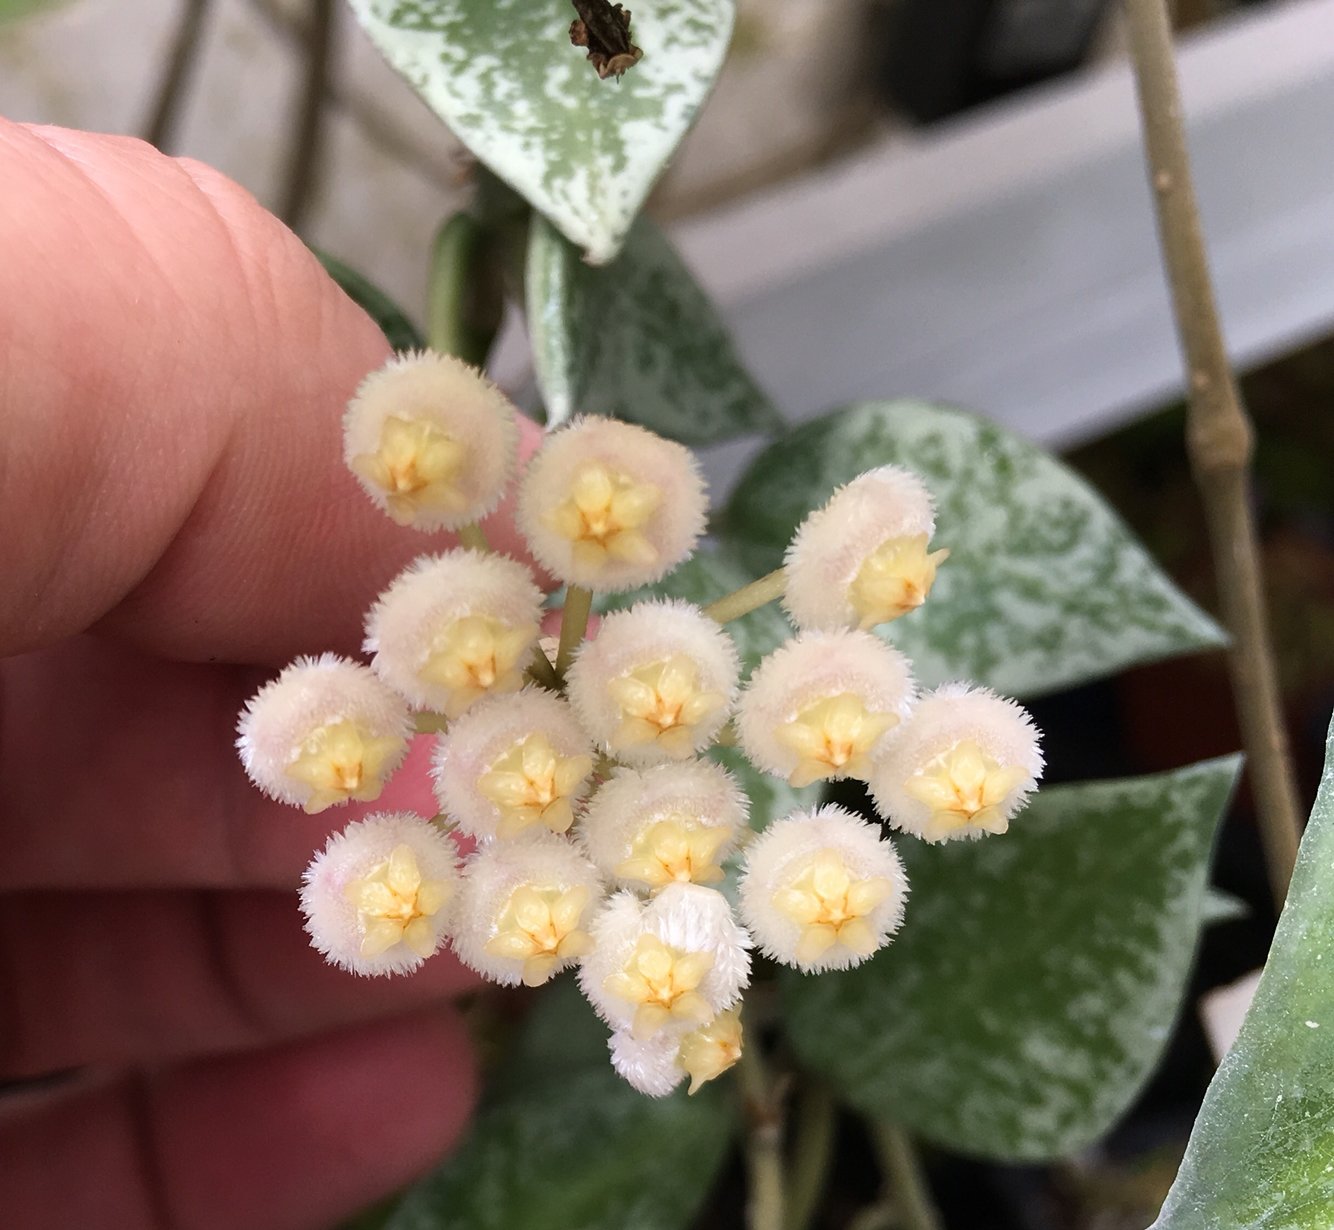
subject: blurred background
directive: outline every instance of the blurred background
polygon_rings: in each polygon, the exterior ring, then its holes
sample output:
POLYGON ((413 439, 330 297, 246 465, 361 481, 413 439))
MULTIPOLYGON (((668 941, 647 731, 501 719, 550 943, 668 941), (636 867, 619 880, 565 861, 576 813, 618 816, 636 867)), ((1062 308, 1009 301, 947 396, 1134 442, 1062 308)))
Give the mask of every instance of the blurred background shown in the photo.
MULTIPOLYGON (((1108 497, 1188 594, 1217 614, 1207 542, 1184 450, 1179 358, 1156 249, 1119 8, 1102 0, 742 0, 730 58, 715 93, 649 202, 727 318, 758 381, 794 421, 856 398, 910 396, 961 403, 1059 451, 1108 497)), ((419 319, 430 238, 441 218, 467 202, 472 169, 468 155, 377 56, 342 5, 328 0, 0 0, 0 115, 138 136, 220 167, 291 222, 309 241, 369 275, 419 319)), ((1334 0, 1182 0, 1176 5, 1185 106, 1226 331, 1258 432, 1255 488, 1282 681, 1306 803, 1313 797, 1334 684, 1334 0)), ((1156 1212, 1215 1062, 1195 1004, 1262 964, 1274 918, 1245 790, 1220 844, 1214 880, 1243 912, 1207 929, 1192 996, 1166 1064, 1118 1132, 1089 1156, 1029 1171, 932 1154, 929 1167, 951 1225, 1021 1230, 1140 1230, 1156 1212)), ((1223 660, 1212 655, 1135 669, 1114 680, 1035 702, 1055 781, 1154 771, 1238 748, 1223 660)), ((866 1143, 846 1124, 824 1226, 839 1227, 876 1192, 866 1143)), ((503 335, 494 362, 501 380, 520 392, 530 379, 520 325, 503 335)), ((724 486, 756 447, 745 440, 711 450, 710 477, 724 486)), ((741 1198, 732 1176, 714 1204, 722 1226, 741 1198)))

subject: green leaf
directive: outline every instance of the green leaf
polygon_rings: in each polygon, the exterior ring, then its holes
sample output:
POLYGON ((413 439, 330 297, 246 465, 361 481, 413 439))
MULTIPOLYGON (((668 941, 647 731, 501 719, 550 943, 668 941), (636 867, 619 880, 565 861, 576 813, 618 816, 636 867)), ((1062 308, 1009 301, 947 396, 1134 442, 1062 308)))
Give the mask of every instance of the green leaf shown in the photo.
POLYGON ((598 264, 614 257, 650 189, 693 120, 724 59, 734 18, 734 0, 661 0, 635 7, 631 35, 644 57, 619 80, 600 80, 568 35, 574 11, 568 0, 352 0, 352 7, 376 46, 483 163, 517 190, 598 264))
POLYGON ((1199 932, 1212 838, 1239 769, 1235 756, 1152 777, 1047 788, 1001 837, 929 847, 905 838, 897 843, 908 869, 911 891, 903 930, 891 946, 859 969, 785 982, 788 1029, 800 1058, 833 1081, 859 1109, 958 1151, 1013 1161, 1036 1161, 1070 1153, 1099 1138, 1129 1104, 1158 1062, 1178 1010, 1199 932))
POLYGON ((435 1173, 408 1191, 384 1226, 387 1230, 681 1230, 690 1224, 728 1152, 735 1127, 734 1103, 717 1083, 688 1098, 683 1088, 665 1099, 652 1099, 634 1091, 616 1075, 609 1064, 605 1031, 568 978, 550 989, 529 1022, 516 1054, 504 1061, 500 1086, 479 1114, 467 1142, 435 1173))
POLYGON ((17 20, 32 15, 42 9, 53 9, 63 5, 67 0, 0 0, 0 24, 13 20, 17 20))
POLYGON ((1270 955, 1240 1032, 1209 1087, 1181 1167, 1153 1230, 1328 1230, 1334 1223, 1334 970, 1334 732, 1332 727, 1327 741, 1325 769, 1270 955))
POLYGON ((351 267, 326 252, 315 249, 315 254, 327 272, 340 288, 378 324, 390 345, 398 352, 423 348, 425 343, 420 333, 407 316, 388 295, 351 267))
POLYGON ((748 375, 711 303, 660 230, 642 217, 636 222, 620 255, 608 266, 592 267, 581 261, 578 250, 540 218, 530 228, 526 280, 527 310, 537 378, 551 426, 583 412, 635 422, 688 445, 710 444, 745 434, 768 433, 782 427, 781 417, 748 375))
POLYGON ((750 800, 749 826, 756 831, 762 831, 770 822, 798 809, 810 808, 819 804, 823 795, 823 787, 820 783, 798 788, 791 787, 785 780, 755 769, 737 747, 714 747, 708 755, 729 770, 737 779, 750 800))
POLYGON ((964 677, 1012 695, 1033 695, 1109 674, 1127 665, 1218 646, 1225 641, 1223 631, 1174 586, 1091 487, 1059 461, 993 424, 957 409, 914 401, 861 403, 803 425, 762 452, 740 483, 726 512, 726 529, 749 547, 744 556, 760 573, 776 567, 798 523, 839 485, 880 464, 899 463, 921 474, 938 502, 938 529, 933 544, 951 551, 924 606, 881 630, 913 659, 918 677, 926 686, 964 677))

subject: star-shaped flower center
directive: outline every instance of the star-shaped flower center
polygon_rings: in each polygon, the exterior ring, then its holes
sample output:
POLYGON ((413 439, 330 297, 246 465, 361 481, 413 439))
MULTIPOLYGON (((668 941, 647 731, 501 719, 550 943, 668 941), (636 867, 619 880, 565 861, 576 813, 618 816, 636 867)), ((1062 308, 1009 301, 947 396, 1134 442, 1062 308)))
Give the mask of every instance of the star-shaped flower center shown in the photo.
POLYGON ((495 932, 484 948, 491 956, 522 961, 522 979, 525 985, 537 986, 547 981, 563 961, 581 956, 592 950, 592 939, 579 926, 589 901, 588 890, 582 887, 564 889, 558 886, 528 884, 515 888, 497 919, 495 932))
POLYGON ((376 452, 354 457, 349 465, 356 474, 383 492, 391 517, 401 525, 411 524, 418 509, 441 509, 455 513, 466 507, 467 500, 457 480, 466 458, 467 447, 427 420, 403 418, 391 415, 383 423, 376 452))
POLYGON ((793 787, 802 787, 822 778, 865 777, 869 770, 869 753, 878 739, 899 721, 897 714, 869 711, 860 697, 852 693, 839 693, 809 706, 776 731, 777 739, 800 758, 788 779, 793 787))
POLYGON ((537 637, 538 629, 535 625, 513 627, 497 619, 478 615, 469 615, 451 622, 438 633, 418 674, 425 681, 448 689, 451 693, 446 706, 446 716, 457 717, 481 696, 489 692, 516 691, 522 684, 521 660, 537 637))
POLYGON ((865 558, 849 588, 848 599, 859 618, 859 627, 865 629, 899 618, 924 602, 934 582, 938 565, 948 557, 948 549, 927 553, 927 534, 890 537, 865 558))
POLYGON ((719 850, 726 844, 729 834, 726 828, 693 826, 684 817, 660 820, 648 828, 633 844, 630 856, 616 868, 616 874, 624 879, 639 881, 657 890, 672 882, 707 883, 722 880, 725 874, 715 860, 719 850))
POLYGON ((588 755, 559 756, 545 734, 537 732, 518 742, 494 762, 478 781, 478 791, 497 806, 500 814, 498 837, 507 839, 536 824, 544 825, 554 833, 564 833, 570 828, 573 818, 571 798, 592 770, 593 761, 588 755))
POLYGON ((605 984, 607 991, 637 1006, 632 1025, 632 1035, 641 1041, 652 1036, 672 1019, 706 1023, 715 1014, 697 989, 714 964, 713 954, 706 952, 688 952, 666 945, 653 934, 641 936, 623 969, 609 976, 605 984))
POLYGON ((837 943, 860 956, 870 955, 877 948, 877 935, 865 917, 892 894, 892 882, 882 877, 854 879, 843 858, 837 851, 827 849, 820 852, 787 886, 774 894, 773 906, 802 928, 794 957, 800 965, 812 964, 837 943))
POLYGON ((705 1026, 686 1035, 682 1040, 678 1053, 677 1062, 690 1077, 689 1093, 693 1094, 705 1083, 715 1078, 733 1066, 741 1057, 743 1046, 743 1034, 739 1009, 734 1008, 720 1014, 705 1026))
POLYGON ((303 806, 311 814, 350 799, 365 802, 377 799, 383 787, 383 771, 386 763, 396 756, 402 747, 402 740, 396 736, 376 736, 352 720, 343 720, 318 727, 307 736, 286 769, 287 775, 313 789, 303 806))
POLYGON ((725 704, 726 698, 720 693, 700 689, 696 664, 684 655, 675 656, 640 667, 610 681, 607 686, 623 717, 609 742, 613 752, 655 743, 673 758, 682 759, 693 754, 696 727, 725 704))
POLYGON ((610 560, 639 564, 652 564, 658 552, 642 531, 661 502, 661 490, 653 484, 639 481, 600 462, 590 461, 580 467, 573 478, 568 497, 547 514, 544 520, 549 527, 572 543, 576 565, 590 571, 600 571, 610 560))
POLYGON ((1007 832, 1008 823, 1003 806, 1008 795, 1029 776, 1025 770, 1016 766, 1004 766, 972 740, 963 740, 938 757, 905 783, 905 790, 933 811, 922 833, 926 840, 939 840, 962 828, 970 827, 996 834, 1007 832))
POLYGON ((423 879, 416 856, 409 845, 401 844, 394 848, 387 860, 376 865, 362 878, 348 883, 345 893, 348 901, 355 907, 362 940, 360 951, 363 958, 378 956, 401 942, 422 958, 430 957, 437 947, 437 929, 431 921, 447 901, 451 891, 450 883, 423 879))

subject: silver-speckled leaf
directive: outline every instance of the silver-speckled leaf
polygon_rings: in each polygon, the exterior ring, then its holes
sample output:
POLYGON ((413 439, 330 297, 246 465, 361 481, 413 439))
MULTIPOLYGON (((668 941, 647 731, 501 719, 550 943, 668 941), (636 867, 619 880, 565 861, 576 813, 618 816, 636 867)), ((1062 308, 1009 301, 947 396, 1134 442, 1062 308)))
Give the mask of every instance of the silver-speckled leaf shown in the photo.
POLYGON ((809 509, 822 505, 834 489, 867 469, 892 462, 921 475, 938 503, 938 529, 932 545, 951 549, 926 604, 879 631, 913 659, 917 676, 925 686, 964 677, 1012 695, 1034 695, 1112 673, 1128 665, 1216 647, 1226 641, 1222 630, 1176 588, 1092 487, 1057 459, 980 417, 957 409, 905 400, 858 404, 796 428, 758 456, 736 490, 726 513, 725 526, 757 573, 776 567, 791 536, 809 509))
POLYGON ((932 847, 904 837, 895 842, 906 863, 911 891, 903 928, 890 947, 856 970, 810 977, 795 974, 784 983, 789 1035, 803 1062, 825 1075, 860 1109, 958 1151, 1006 1160, 1036 1161, 1067 1154, 1101 1137, 1128 1106, 1158 1062, 1179 1008, 1201 924, 1212 839, 1239 769, 1234 756, 1153 777, 1045 788, 1002 836, 932 847))
POLYGON ((1334 1225, 1334 727, 1330 730, 1323 778, 1267 964, 1238 1036, 1209 1087, 1181 1168, 1153 1230, 1327 1230, 1334 1225))
POLYGON ((540 210, 596 264, 614 257, 643 201, 708 94, 726 52, 734 18, 734 0, 632 0, 632 38, 645 54, 620 80, 601 80, 568 35, 575 12, 567 0, 351 0, 352 8, 378 48, 478 158, 540 210))
POLYGON ((666 1098, 653 1099, 635 1091, 611 1070, 605 1030, 568 975, 544 991, 515 1048, 507 1051, 466 1140, 435 1172, 409 1189, 379 1224, 389 1230, 677 1230, 691 1226, 717 1172, 728 1157, 736 1127, 735 1103, 721 1080, 688 1097, 683 1086, 666 1098))
POLYGON ((529 238, 526 285, 528 319, 536 375, 551 426, 579 413, 597 414, 637 423, 692 447, 781 428, 783 420, 742 366, 726 329, 705 294, 664 235, 646 219, 637 219, 619 256, 609 265, 594 268, 581 260, 578 250, 542 219, 534 219, 529 238))

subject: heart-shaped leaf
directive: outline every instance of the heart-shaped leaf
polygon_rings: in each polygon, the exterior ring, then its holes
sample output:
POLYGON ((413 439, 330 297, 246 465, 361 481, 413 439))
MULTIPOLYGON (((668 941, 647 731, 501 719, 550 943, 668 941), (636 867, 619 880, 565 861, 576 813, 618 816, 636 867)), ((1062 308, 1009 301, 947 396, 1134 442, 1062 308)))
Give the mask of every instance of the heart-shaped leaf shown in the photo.
POLYGON ((897 844, 909 871, 910 893, 904 927, 891 947, 857 970, 811 978, 795 975, 784 984, 788 1030, 801 1059, 831 1080, 860 1109, 958 1151, 1016 1161, 1035 1161, 1069 1153, 1100 1137, 1128 1105, 1158 1062, 1178 1010, 1201 925, 1211 841, 1238 772, 1238 758, 1226 758, 1155 776, 1048 788, 1042 791, 1002 837, 930 847, 903 837, 897 844))
POLYGON ((1334 730, 1330 728, 1324 774, 1268 961, 1240 1031, 1208 1090, 1181 1167, 1153 1230, 1325 1230, 1334 1225, 1334 1009, 1334 751, 1334 730))
POLYGON ((352 0, 353 10, 381 52, 481 161, 524 196, 597 264, 614 257, 649 190, 693 120, 724 59, 734 18, 734 0, 660 0, 634 5, 630 35, 644 56, 618 80, 600 80, 580 49, 570 44, 570 26, 576 12, 567 0, 352 0))
POLYGON ((604 1028, 568 978, 545 991, 514 1052, 504 1058, 492 1090, 463 1146, 434 1173, 406 1192, 383 1223, 385 1230, 551 1230, 555 1226, 588 1230, 681 1230, 690 1225, 728 1151, 736 1126, 734 1103, 717 1083, 706 1086, 691 1098, 682 1087, 666 1098, 652 1099, 635 1091, 615 1074, 610 1064, 604 1028))
POLYGON ((867 469, 893 462, 921 475, 937 501, 938 529, 932 545, 951 549, 925 605, 881 630, 913 659, 918 678, 927 685, 964 677, 1012 695, 1033 695, 1115 672, 1128 665, 1224 644, 1224 632, 1175 587, 1092 488, 1060 461, 982 418, 951 408, 914 401, 862 403, 802 425, 761 452, 741 482, 726 512, 726 525, 756 572, 775 568, 801 519, 841 485, 867 469))
POLYGON ((709 444, 746 434, 774 432, 783 421, 740 363, 728 334, 709 300, 663 234, 643 217, 635 223, 619 256, 606 267, 591 267, 581 260, 577 249, 539 218, 530 229, 526 283, 527 309, 537 379, 551 426, 581 412, 629 420, 689 445, 709 444))

